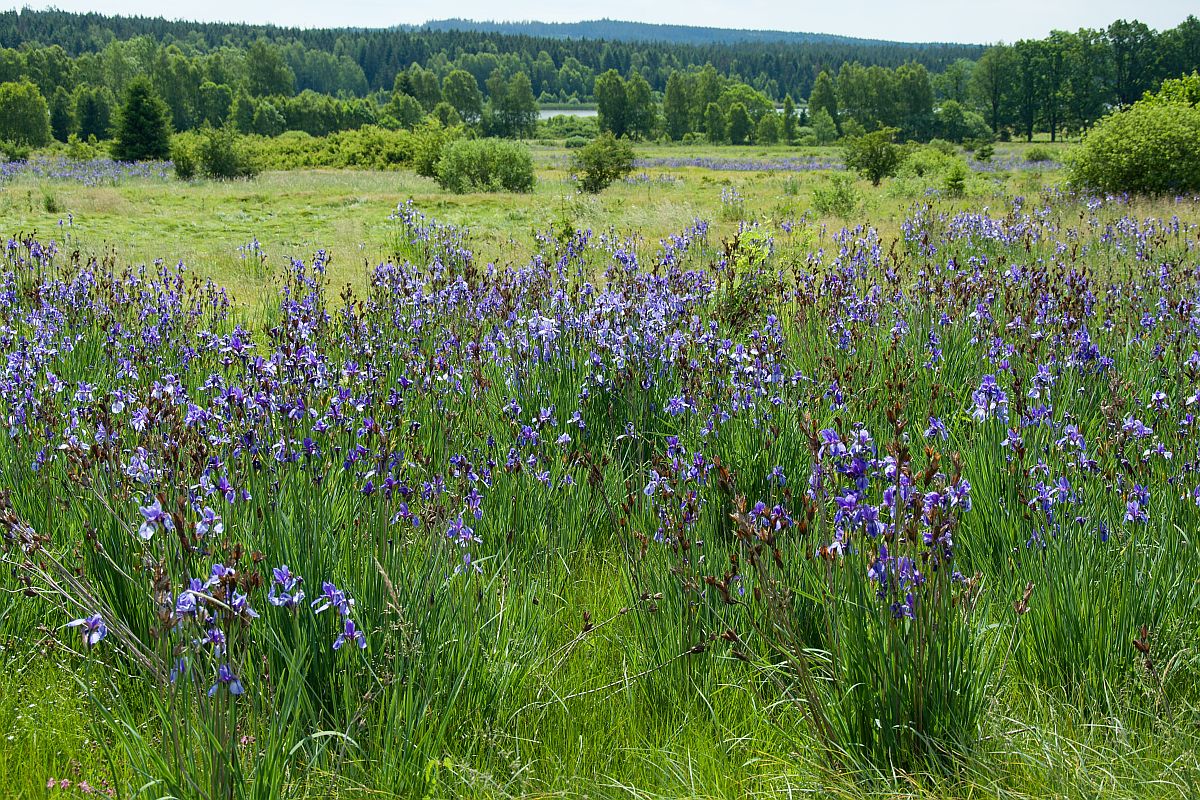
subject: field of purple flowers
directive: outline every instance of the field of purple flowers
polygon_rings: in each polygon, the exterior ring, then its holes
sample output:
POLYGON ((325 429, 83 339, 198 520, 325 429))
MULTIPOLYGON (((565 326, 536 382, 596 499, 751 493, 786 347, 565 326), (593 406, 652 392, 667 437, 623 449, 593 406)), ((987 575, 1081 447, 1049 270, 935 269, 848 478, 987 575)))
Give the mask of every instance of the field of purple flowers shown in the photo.
POLYGON ((204 798, 345 797, 738 797, 830 792, 838 796, 1186 797, 1200 784, 1200 552, 1200 200, 1177 199, 1162 219, 1135 216, 1128 200, 1047 192, 970 213, 914 204, 893 241, 866 225, 832 232, 804 223, 743 222, 726 237, 696 219, 656 244, 581 230, 540 234, 532 259, 503 267, 478 258, 469 232, 399 206, 395 257, 375 267, 364 295, 329 285, 325 251, 286 269, 279 294, 258 309, 233 306, 223 288, 164 263, 133 267, 28 237, 7 240, 0 266, 0 415, 5 425, 0 502, 0 696, 23 697, 49 681, 86 737, 49 743, 0 704, 1 777, 18 795, 204 798))

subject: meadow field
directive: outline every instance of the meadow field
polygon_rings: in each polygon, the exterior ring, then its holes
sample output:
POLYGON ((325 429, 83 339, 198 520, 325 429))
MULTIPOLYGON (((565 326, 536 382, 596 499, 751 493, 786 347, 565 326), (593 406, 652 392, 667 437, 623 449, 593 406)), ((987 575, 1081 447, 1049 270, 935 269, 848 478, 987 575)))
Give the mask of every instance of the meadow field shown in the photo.
POLYGON ((1028 145, 1003 144, 951 191, 939 173, 907 170, 880 187, 841 174, 838 148, 638 146, 635 172, 597 196, 577 193, 564 147, 533 145, 537 182, 532 194, 450 194, 410 172, 269 171, 249 181, 176 181, 169 172, 72 163, 1 173, 0 408, 7 433, 0 448, 0 794, 16 797, 477 798, 1188 798, 1200 792, 1200 197, 1091 196, 1068 189, 1055 161, 1028 162, 1028 145))

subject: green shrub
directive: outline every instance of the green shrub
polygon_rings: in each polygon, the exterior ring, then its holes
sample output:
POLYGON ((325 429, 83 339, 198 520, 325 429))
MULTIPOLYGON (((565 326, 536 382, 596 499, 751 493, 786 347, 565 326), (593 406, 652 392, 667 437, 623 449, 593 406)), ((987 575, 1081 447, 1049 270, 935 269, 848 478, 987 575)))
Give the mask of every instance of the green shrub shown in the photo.
POLYGON ((197 164, 205 177, 216 180, 229 180, 253 177, 260 171, 255 158, 244 139, 229 124, 220 128, 208 127, 201 132, 196 144, 195 155, 197 164))
POLYGON ((367 125, 357 129, 344 131, 327 138, 333 151, 330 160, 334 162, 331 166, 364 169, 375 169, 379 170, 396 169, 412 162, 414 150, 414 137, 406 131, 393 131, 377 125, 367 125))
POLYGON ((1067 161, 1071 181, 1077 185, 1101 191, 1126 191, 1153 194, 1200 191, 1200 107, 1183 102, 1167 101, 1152 98, 1138 101, 1127 110, 1115 112, 1100 120, 1086 135, 1082 143, 1068 154, 1067 161))
POLYGON ((828 182, 825 186, 818 186, 813 191, 812 201, 813 209, 822 216, 834 216, 844 219, 849 218, 857 209, 861 202, 861 197, 850 176, 842 174, 830 175, 828 182))
POLYGON ((556 140, 561 140, 579 137, 589 140, 598 134, 599 130, 596 118, 562 114, 553 116, 545 120, 538 121, 537 132, 538 136, 556 140))
POLYGON ((975 160, 982 162, 986 162, 990 161, 994 154, 994 146, 990 140, 979 140, 974 143, 973 148, 974 156, 975 160))
POLYGON ((892 141, 897 131, 894 127, 882 129, 849 138, 843 149, 843 156, 846 167, 871 180, 873 185, 878 186, 883 178, 895 175, 905 156, 903 148, 892 141))
POLYGON ((458 126, 447 127, 432 117, 416 127, 412 134, 412 164, 417 174, 425 177, 438 178, 438 163, 447 147, 452 142, 462 137, 463 129, 458 126))
POLYGON ((196 177, 198 170, 198 162, 196 152, 198 141, 195 133, 186 133, 172 137, 170 148, 170 153, 176 177, 181 180, 189 181, 196 177))
POLYGON ((614 182, 632 171, 634 159, 634 148, 627 139, 618 139, 610 132, 605 132, 577 152, 573 158, 573 166, 577 174, 581 189, 586 192, 594 194, 602 191, 614 182))
POLYGON ((16 161, 24 160, 28 159, 32 151, 32 147, 6 139, 0 139, 0 156, 3 160, 16 161))
POLYGON ((939 178, 948 172, 955 163, 961 163, 961 159, 953 152, 949 153, 931 143, 925 146, 916 148, 911 152, 897 171, 897 174, 903 177, 922 178, 939 178))
POLYGON ((447 145, 437 165, 437 181, 442 187, 455 193, 509 191, 514 192, 532 192, 534 181, 532 157, 527 147, 516 142, 497 139, 458 139, 447 145))
POLYGON ((63 209, 62 204, 57 195, 48 187, 42 187, 42 206, 45 211, 50 214, 59 214, 63 209))
POLYGON ((1025 160, 1029 162, 1039 163, 1053 161, 1053 155, 1049 148, 1037 146, 1026 149, 1025 156, 1025 160))
POLYGON ((933 138, 928 142, 926 146, 931 149, 948 156, 956 156, 958 152, 957 147, 952 142, 939 138, 933 138))
POLYGON ((84 161, 94 159, 99 156, 98 148, 92 143, 82 140, 78 134, 73 133, 69 135, 67 142, 67 155, 70 159, 78 161, 84 161))
POLYGON ((590 140, 588 137, 582 136, 571 136, 566 139, 564 143, 566 148, 571 149, 578 149, 586 146, 590 140))
POLYGON ((942 188, 948 196, 957 198, 966 195, 968 171, 966 164, 955 158, 948 170, 944 174, 942 180, 942 188))

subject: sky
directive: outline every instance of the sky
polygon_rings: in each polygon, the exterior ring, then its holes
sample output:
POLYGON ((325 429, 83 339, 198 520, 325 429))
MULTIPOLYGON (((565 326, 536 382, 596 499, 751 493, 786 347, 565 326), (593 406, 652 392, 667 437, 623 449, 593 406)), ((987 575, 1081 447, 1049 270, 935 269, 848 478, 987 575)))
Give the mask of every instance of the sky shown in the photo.
POLYGON ((563 3, 544 0, 442 0, 434 3, 387 0, 347 0, 338 4, 324 0, 207 0, 197 4, 165 3, 160 0, 55 0, 47 5, 35 2, 7 4, 0 0, 0 8, 55 6, 63 10, 155 16, 193 20, 263 23, 305 27, 384 27, 452 17, 481 20, 575 21, 603 17, 646 22, 814 32, 903 41, 941 41, 987 43, 1045 36, 1052 29, 1102 28, 1115 19, 1138 19, 1157 29, 1174 27, 1190 13, 1199 13, 1196 0, 888 0, 821 0, 817 3, 782 0, 739 0, 733 2, 710 0, 572 0, 563 3))

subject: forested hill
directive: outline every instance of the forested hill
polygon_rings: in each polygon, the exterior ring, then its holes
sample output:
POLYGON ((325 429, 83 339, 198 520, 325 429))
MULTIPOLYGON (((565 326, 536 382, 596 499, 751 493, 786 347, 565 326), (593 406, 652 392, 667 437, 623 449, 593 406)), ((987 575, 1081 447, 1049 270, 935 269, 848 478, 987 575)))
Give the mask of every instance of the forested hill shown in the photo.
POLYGON ((654 42, 697 45, 748 43, 831 44, 917 49, 926 48, 927 44, 915 44, 852 37, 821 33, 736 29, 647 23, 604 19, 564 23, 530 21, 508 22, 480 21, 453 18, 429 21, 420 27, 436 30, 459 30, 552 38, 593 39, 627 42, 654 42))
MULTIPOLYGON (((0 47, 17 48, 28 45, 59 46, 71 57, 100 52, 112 42, 146 36, 163 46, 174 44, 185 54, 213 52, 227 47, 245 48, 259 39, 352 63, 362 70, 368 90, 391 89, 397 73, 414 63, 427 65, 463 59, 464 54, 487 56, 488 71, 463 64, 481 80, 491 72, 490 61, 510 62, 532 74, 543 52, 556 69, 592 76, 613 68, 624 74, 636 68, 656 90, 663 90, 670 72, 711 63, 721 75, 743 80, 774 97, 806 97, 821 69, 836 70, 844 61, 892 67, 916 61, 935 73, 961 58, 978 59, 983 47, 952 44, 916 45, 832 37, 806 42, 757 41, 688 43, 573 39, 557 36, 427 28, 307 29, 228 23, 207 23, 46 10, 27 10, 0 12, 0 47)), ((590 92, 590 79, 586 87, 555 86, 557 90, 581 95, 590 92)), ((335 86, 328 91, 347 89, 360 94, 354 87, 335 86)))

